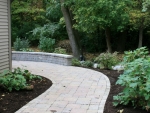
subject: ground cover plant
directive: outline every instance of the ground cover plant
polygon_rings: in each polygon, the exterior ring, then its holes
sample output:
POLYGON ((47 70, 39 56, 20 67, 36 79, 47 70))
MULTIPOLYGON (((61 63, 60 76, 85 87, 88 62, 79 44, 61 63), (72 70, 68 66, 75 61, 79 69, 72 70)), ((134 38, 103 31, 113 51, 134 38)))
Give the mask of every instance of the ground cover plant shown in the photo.
POLYGON ((48 79, 46 79, 46 78, 31 74, 28 70, 23 70, 19 68, 17 68, 12 72, 8 71, 1 74, 0 79, 0 113, 13 113, 26 104, 30 101, 35 98, 49 88, 52 84, 52 82, 48 79), (13 107, 12 105, 13 102, 13 107))

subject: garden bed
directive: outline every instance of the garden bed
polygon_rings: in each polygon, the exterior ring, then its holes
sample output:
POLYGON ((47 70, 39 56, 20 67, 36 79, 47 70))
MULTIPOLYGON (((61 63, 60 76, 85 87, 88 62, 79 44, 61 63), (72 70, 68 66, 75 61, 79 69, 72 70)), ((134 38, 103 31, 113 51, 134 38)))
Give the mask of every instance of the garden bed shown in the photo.
POLYGON ((68 66, 72 65, 71 61, 73 57, 72 55, 61 54, 53 53, 36 52, 24 52, 12 51, 12 60, 21 61, 31 61, 40 62, 53 63, 63 65, 68 66))
POLYGON ((34 80, 28 82, 28 84, 30 84, 34 85, 34 89, 32 90, 22 90, 18 91, 12 90, 14 91, 10 92, 2 88, 0 88, 0 113, 13 113, 17 111, 19 109, 25 105, 30 101, 38 96, 44 92, 49 88, 51 87, 52 83, 52 81, 46 78, 42 77, 42 80, 38 79, 34 80))
POLYGON ((117 72, 119 71, 111 70, 107 70, 93 69, 100 72, 104 74, 109 78, 111 85, 110 92, 106 101, 104 111, 103 113, 149 113, 145 110, 141 110, 143 109, 139 107, 136 108, 132 107, 132 105, 131 104, 126 106, 122 105, 120 105, 116 107, 113 106, 113 101, 114 103, 113 98, 113 96, 117 95, 119 93, 123 90, 123 87, 119 85, 116 85, 116 80, 117 82, 118 78, 120 75, 121 73, 122 75, 123 71, 117 72), (124 112, 121 112, 122 111, 124 112))

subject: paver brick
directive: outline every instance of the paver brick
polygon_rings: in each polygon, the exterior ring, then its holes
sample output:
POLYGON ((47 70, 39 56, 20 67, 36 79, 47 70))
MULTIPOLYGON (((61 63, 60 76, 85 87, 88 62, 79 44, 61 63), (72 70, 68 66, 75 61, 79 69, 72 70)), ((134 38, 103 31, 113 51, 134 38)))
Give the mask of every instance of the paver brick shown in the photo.
POLYGON ((29 70, 34 74, 40 75, 50 79, 51 81, 52 79, 53 84, 49 89, 35 99, 34 99, 17 111, 15 112, 18 113, 69 113, 103 113, 104 106, 108 95, 110 90, 110 83, 108 78, 104 75, 98 72, 91 70, 83 68, 70 66, 64 66, 55 64, 39 62, 21 61, 13 61, 12 64, 13 64, 13 68, 19 67, 26 66, 25 68, 29 70))

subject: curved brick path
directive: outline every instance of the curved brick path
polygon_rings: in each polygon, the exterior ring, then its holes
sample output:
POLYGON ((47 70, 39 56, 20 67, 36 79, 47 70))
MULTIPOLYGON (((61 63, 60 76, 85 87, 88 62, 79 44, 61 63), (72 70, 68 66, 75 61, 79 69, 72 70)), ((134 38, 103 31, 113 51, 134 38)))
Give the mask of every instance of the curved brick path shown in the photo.
POLYGON ((38 62, 18 61, 14 61, 12 62, 13 68, 20 67, 24 67, 26 69, 30 70, 33 74, 37 74, 48 78, 52 80, 53 84, 48 90, 36 98, 31 101, 26 105, 16 112, 17 113, 103 113, 104 105, 105 103, 110 90, 110 84, 109 80, 104 74, 88 69, 77 67, 69 66, 65 66, 54 64, 38 62))

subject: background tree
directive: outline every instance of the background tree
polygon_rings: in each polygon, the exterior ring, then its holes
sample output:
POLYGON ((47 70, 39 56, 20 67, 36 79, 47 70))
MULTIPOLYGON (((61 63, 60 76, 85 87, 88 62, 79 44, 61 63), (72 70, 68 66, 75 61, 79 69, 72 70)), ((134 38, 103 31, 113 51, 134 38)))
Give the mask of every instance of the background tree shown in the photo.
POLYGON ((139 48, 142 47, 143 37, 143 33, 144 29, 148 27, 150 24, 150 12, 142 12, 142 5, 143 1, 141 0, 137 0, 135 1, 134 1, 130 11, 130 25, 132 26, 131 28, 139 30, 139 39, 138 46, 139 48))
POLYGON ((41 38, 52 38, 56 40, 56 43, 68 39, 68 36, 71 43, 69 44, 74 48, 73 52, 74 56, 79 57, 81 54, 81 48, 86 52, 103 52, 107 49, 109 52, 114 51, 121 51, 135 49, 137 48, 137 44, 140 42, 138 37, 143 36, 143 45, 149 47, 150 38, 149 12, 150 14, 149 7, 149 0, 95 0, 63 0, 13 0, 11 5, 12 9, 12 38, 13 43, 17 37, 23 38, 27 37, 26 38, 30 40, 32 46, 38 46, 39 40, 41 38), (144 6, 148 9, 141 11, 144 6), (139 31, 143 31, 141 33, 142 35, 139 35, 139 31))
POLYGON ((144 12, 148 10, 150 7, 150 0, 143 0, 142 6, 143 5, 142 11, 144 12))
POLYGON ((46 13, 45 4, 46 1, 44 0, 21 0, 17 1, 19 0, 14 0, 11 4, 12 20, 12 41, 14 41, 17 37, 24 38, 33 39, 30 37, 32 37, 31 33, 27 33, 32 30, 37 26, 42 25, 47 21, 45 17, 45 11, 46 13))
POLYGON ((59 37, 61 34, 62 36, 60 37, 64 37, 63 36, 61 32, 65 32, 64 29, 60 23, 60 18, 62 18, 62 14, 60 8, 61 8, 60 3, 57 2, 59 1, 51 1, 47 4, 46 8, 45 17, 47 21, 43 24, 45 25, 40 25, 36 27, 36 28, 31 31, 33 36, 32 39, 35 40, 39 40, 41 38, 45 38, 43 37, 49 38, 53 38, 57 40, 61 39, 59 37))
POLYGON ((75 58, 79 58, 81 54, 81 47, 79 41, 79 37, 77 36, 79 36, 77 32, 73 27, 73 23, 74 25, 73 20, 73 15, 71 10, 69 9, 71 8, 66 5, 65 4, 65 0, 60 0, 61 6, 61 11, 62 11, 66 26, 66 28, 70 42, 70 44, 72 48, 73 55, 75 58))
POLYGON ((103 29, 105 30, 105 34, 107 46, 108 52, 112 52, 111 39, 112 39, 111 34, 111 30, 115 29, 117 31, 123 31, 125 28, 129 20, 129 16, 127 11, 126 8, 130 1, 126 0, 120 0, 122 1, 114 0, 100 0, 96 1, 86 0, 77 0, 76 3, 75 1, 73 6, 72 4, 72 9, 75 16, 74 19, 76 20, 76 24, 73 26, 80 31, 86 32, 89 33, 89 32, 91 33, 97 30, 97 28, 103 29))

